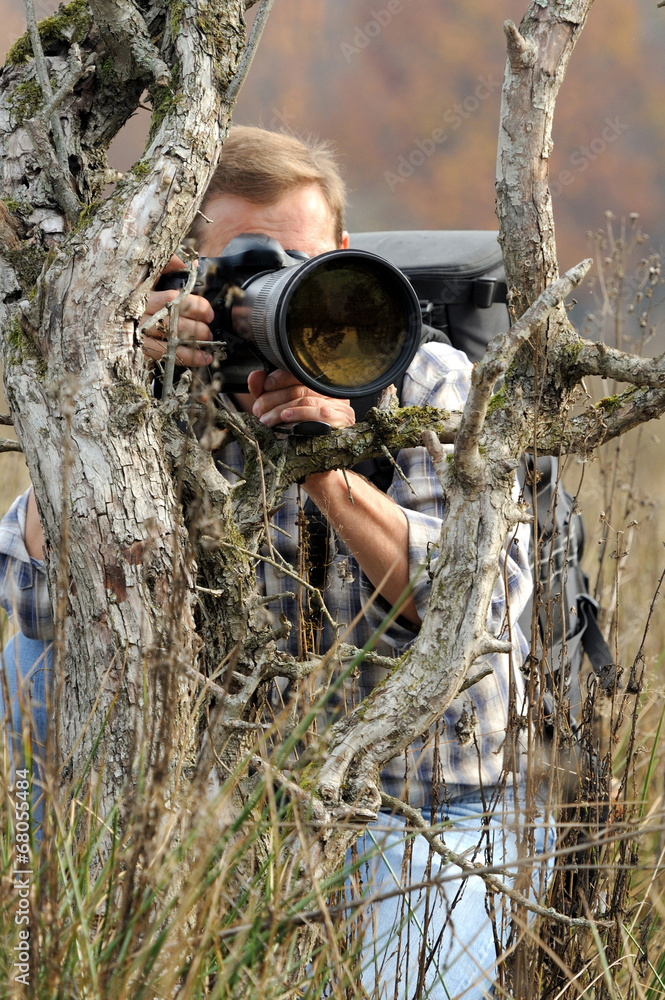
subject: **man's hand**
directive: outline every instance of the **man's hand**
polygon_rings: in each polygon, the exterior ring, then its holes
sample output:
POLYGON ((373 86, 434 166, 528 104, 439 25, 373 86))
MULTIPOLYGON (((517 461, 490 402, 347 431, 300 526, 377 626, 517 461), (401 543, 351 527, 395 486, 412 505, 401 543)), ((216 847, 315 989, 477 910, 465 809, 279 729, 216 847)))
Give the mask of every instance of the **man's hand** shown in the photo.
POLYGON ((353 425, 355 421, 355 413, 348 399, 340 399, 324 396, 301 384, 294 375, 282 370, 277 370, 268 374, 263 371, 255 371, 250 374, 247 385, 254 400, 250 411, 269 427, 303 421, 322 421, 337 429, 353 425))
MULTIPOLYGON (((180 305, 178 332, 180 338, 204 343, 213 339, 209 326, 214 316, 212 308, 205 298, 195 295, 188 295, 180 305)), ((147 356, 154 360, 160 360, 166 352, 168 335, 168 318, 164 322, 152 327, 144 339, 143 349, 147 356)), ((213 355, 203 350, 183 346, 177 348, 176 359, 179 365, 191 367, 200 367, 211 363, 213 355)), ((176 299, 179 293, 175 290, 153 291, 149 294, 145 313, 141 318, 142 323, 161 309, 168 303, 176 299)), ((164 274, 183 270, 183 263, 177 256, 173 256, 163 271, 164 274)))

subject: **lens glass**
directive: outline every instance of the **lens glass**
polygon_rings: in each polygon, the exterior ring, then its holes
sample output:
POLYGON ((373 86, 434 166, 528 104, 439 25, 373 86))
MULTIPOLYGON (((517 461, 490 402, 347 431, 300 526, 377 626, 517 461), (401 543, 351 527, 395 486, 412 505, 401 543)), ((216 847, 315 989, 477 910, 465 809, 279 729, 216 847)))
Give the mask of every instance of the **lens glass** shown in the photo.
POLYGON ((383 375, 396 364, 407 339, 409 315, 405 293, 396 275, 379 262, 339 256, 323 260, 305 275, 292 292, 286 314, 286 333, 290 347, 299 365, 323 387, 358 387, 372 382, 383 375))

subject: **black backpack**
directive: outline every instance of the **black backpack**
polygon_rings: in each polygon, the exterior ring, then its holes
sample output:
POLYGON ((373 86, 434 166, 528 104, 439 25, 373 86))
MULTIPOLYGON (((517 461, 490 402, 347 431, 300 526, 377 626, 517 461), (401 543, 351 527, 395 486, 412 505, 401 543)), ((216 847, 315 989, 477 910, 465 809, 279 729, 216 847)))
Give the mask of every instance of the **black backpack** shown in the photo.
MULTIPOLYGON (((526 502, 533 508, 533 489, 537 495, 537 533, 538 567, 534 586, 540 597, 539 630, 546 663, 545 720, 554 726, 557 705, 566 705, 566 723, 575 731, 581 706, 580 673, 585 651, 604 690, 610 691, 616 680, 616 668, 597 622, 597 604, 589 592, 589 581, 581 566, 584 543, 584 525, 572 499, 559 480, 557 459, 547 456, 539 457, 534 475, 533 459, 526 455, 518 474, 526 502)), ((352 234, 350 247, 375 252, 397 266, 411 282, 419 299, 425 326, 423 341, 440 340, 464 351, 473 362, 479 360, 491 338, 509 328, 505 275, 496 231, 440 231, 428 230, 352 234)), ((387 459, 365 464, 358 468, 385 492, 392 479, 392 467, 387 459)), ((519 619, 525 635, 531 635, 532 601, 519 619)), ((360 419, 374 401, 366 397, 353 403, 360 419)), ((533 561, 533 532, 530 555, 533 561)))

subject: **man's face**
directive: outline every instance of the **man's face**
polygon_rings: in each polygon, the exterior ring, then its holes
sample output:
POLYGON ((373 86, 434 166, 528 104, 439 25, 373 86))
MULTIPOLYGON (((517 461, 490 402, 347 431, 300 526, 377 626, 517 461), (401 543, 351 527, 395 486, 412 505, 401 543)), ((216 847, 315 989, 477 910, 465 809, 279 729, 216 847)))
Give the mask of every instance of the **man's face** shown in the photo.
POLYGON ((199 241, 199 252, 205 256, 218 256, 232 238, 242 233, 262 233, 274 238, 287 250, 299 250, 311 257, 331 250, 348 247, 348 233, 338 246, 335 240, 333 218, 320 187, 315 184, 306 184, 290 192, 272 205, 256 204, 234 195, 219 195, 206 202, 203 211, 212 222, 206 225, 203 236, 199 241))

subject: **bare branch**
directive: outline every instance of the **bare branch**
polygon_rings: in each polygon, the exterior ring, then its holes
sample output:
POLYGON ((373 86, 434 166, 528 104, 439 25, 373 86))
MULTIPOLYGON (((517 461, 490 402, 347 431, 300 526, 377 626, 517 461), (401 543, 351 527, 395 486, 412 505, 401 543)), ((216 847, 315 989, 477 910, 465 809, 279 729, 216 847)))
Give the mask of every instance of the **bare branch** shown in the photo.
POLYGON ((167 399, 172 394, 177 350, 180 342, 178 338, 178 326, 180 305, 191 292, 197 279, 197 268, 192 260, 188 264, 188 276, 182 288, 175 299, 166 306, 169 317, 169 330, 166 354, 164 358, 164 370, 162 390, 162 398, 167 399))
POLYGON ((665 354, 655 358, 643 358, 628 354, 599 342, 582 340, 580 349, 575 358, 574 369, 580 376, 589 375, 596 375, 621 382, 627 382, 633 385, 657 388, 665 388, 665 354))
POLYGON ((619 395, 603 400, 583 413, 572 418, 562 427, 559 422, 548 423, 547 427, 541 425, 538 430, 537 444, 540 454, 552 454, 569 453, 588 454, 604 442, 614 439, 646 421, 660 417, 665 411, 665 389, 644 389, 632 388, 619 395))
MULTIPOLYGON (((431 430, 443 443, 453 443, 458 429, 461 415, 430 407, 424 407, 415 413, 410 409, 398 409, 385 411, 375 408, 369 411, 362 422, 327 436, 311 438, 292 438, 275 444, 291 452, 284 474, 284 482, 299 481, 309 474, 343 466, 351 467, 366 459, 385 454, 384 448, 391 452, 406 448, 419 446, 422 442, 423 430, 431 430)), ((261 424, 259 433, 266 431, 261 424)))
POLYGON ((227 98, 230 102, 234 102, 238 95, 250 68, 273 4, 274 0, 260 0, 260 5, 255 17, 247 44, 243 55, 235 75, 230 84, 227 93, 227 98))
MULTIPOLYGON (((53 103, 53 94, 46 61, 39 33, 33 0, 24 0, 27 24, 32 46, 36 70, 44 99, 47 106, 53 103)), ((66 141, 60 120, 55 114, 50 114, 50 121, 59 167, 62 173, 63 182, 70 186, 70 174, 66 141)), ((61 203, 63 208, 67 211, 66 206, 61 203)))
POLYGON ((602 926, 603 922, 597 922, 582 918, 574 918, 563 914, 551 907, 544 907, 536 903, 508 885, 495 875, 489 872, 482 866, 478 866, 468 861, 463 855, 459 855, 449 850, 434 828, 426 822, 419 810, 389 795, 382 793, 382 806, 403 816, 423 836, 434 852, 443 858, 444 862, 453 864, 458 867, 467 875, 474 875, 480 877, 492 892, 505 895, 530 912, 570 927, 589 927, 602 926))
POLYGON ((11 439, 0 439, 0 452, 22 452, 23 450, 19 442, 11 439))
POLYGON ((480 439, 490 398, 497 379, 506 372, 513 357, 521 345, 581 281, 590 268, 592 261, 587 258, 545 289, 538 298, 506 334, 495 337, 490 343, 484 356, 474 367, 471 378, 471 386, 455 443, 455 464, 457 472, 470 484, 477 488, 485 481, 485 462, 480 453, 480 439))
POLYGON ((131 0, 91 0, 90 5, 94 15, 96 24, 115 56, 122 62, 126 62, 130 54, 137 65, 161 87, 167 86, 171 79, 170 70, 151 41, 146 23, 140 11, 131 0))
POLYGON ((493 673, 494 669, 492 665, 488 665, 483 668, 473 675, 466 678, 460 687, 458 692, 458 696, 492 673, 493 673))

